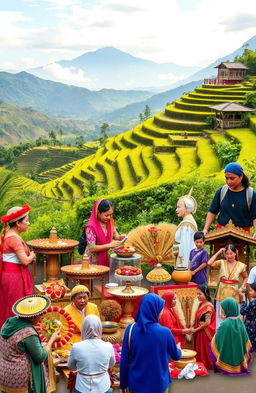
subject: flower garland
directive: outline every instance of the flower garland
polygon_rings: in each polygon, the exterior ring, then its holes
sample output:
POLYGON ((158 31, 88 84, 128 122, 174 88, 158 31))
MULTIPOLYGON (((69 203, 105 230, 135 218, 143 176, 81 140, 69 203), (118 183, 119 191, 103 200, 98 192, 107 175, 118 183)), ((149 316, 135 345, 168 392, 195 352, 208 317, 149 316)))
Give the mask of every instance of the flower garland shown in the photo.
MULTIPOLYGON (((35 327, 38 332, 41 341, 45 343, 46 343, 50 340, 43 333, 42 323, 44 315, 50 313, 57 313, 64 317, 68 325, 68 332, 62 332, 66 334, 62 337, 59 341, 53 343, 52 348, 59 348, 66 344, 70 339, 72 337, 73 333, 75 330, 75 326, 70 315, 63 309, 56 306, 50 306, 42 315, 42 320, 35 325, 35 327)), ((56 330, 61 330, 61 328, 56 328, 56 330)), ((57 316, 55 319, 58 322, 57 316)))

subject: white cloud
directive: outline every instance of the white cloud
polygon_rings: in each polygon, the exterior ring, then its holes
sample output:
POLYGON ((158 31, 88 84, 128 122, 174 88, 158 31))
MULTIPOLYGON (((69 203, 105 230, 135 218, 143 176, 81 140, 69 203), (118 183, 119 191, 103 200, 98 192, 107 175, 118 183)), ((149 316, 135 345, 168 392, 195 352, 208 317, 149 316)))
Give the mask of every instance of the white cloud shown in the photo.
POLYGON ((158 79, 159 79, 163 81, 173 82, 177 80, 177 76, 175 76, 175 75, 171 73, 166 73, 168 74, 160 74, 158 75, 158 79))
POLYGON ((24 68, 33 68, 41 66, 41 63, 40 62, 35 60, 34 58, 30 57, 25 57, 20 59, 21 63, 22 64, 24 68))
POLYGON ((51 74, 54 80, 58 80, 66 83, 80 86, 84 86, 88 85, 91 80, 85 76, 85 74, 83 70, 74 68, 75 67, 62 67, 60 64, 54 63, 48 65, 43 67, 43 70, 45 70, 50 74, 51 74))
MULTIPOLYGON (((36 25, 36 20, 31 21, 30 15, 19 12, 0 12, 0 41, 2 61, 9 62, 8 58, 4 57, 5 49, 16 48, 29 51, 35 60, 45 64, 61 58, 68 59, 78 56, 87 51, 106 46, 113 46, 137 56, 143 57, 157 62, 172 62, 185 65, 207 65, 217 58, 232 52, 255 34, 256 30, 253 22, 256 18, 256 0, 245 0, 241 3, 230 0, 198 0, 193 6, 186 10, 180 6, 180 0, 158 0, 158 2, 146 0, 79 0, 25 0, 46 8, 50 6, 58 9, 51 10, 51 24, 47 24, 47 18, 36 25), (250 9, 250 14, 244 11, 250 9)), ((87 77, 80 74, 80 78, 87 77)), ((28 57, 27 54, 21 57, 28 57)))
POLYGON ((35 0, 25 0, 26 2, 30 4, 30 6, 38 6, 43 4, 41 3, 45 3, 50 6, 51 9, 63 9, 67 7, 73 6, 79 4, 80 4, 80 0, 39 0, 41 1, 35 0))

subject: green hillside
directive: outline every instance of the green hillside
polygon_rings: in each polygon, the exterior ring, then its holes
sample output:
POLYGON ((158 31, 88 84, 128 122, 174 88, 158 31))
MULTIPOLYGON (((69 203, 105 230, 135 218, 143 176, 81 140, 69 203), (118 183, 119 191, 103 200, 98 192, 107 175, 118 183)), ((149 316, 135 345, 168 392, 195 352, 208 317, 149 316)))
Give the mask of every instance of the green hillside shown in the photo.
POLYGON ((61 171, 61 168, 57 171, 56 169, 53 175, 51 175, 51 168, 58 168, 65 164, 65 168, 71 169, 75 164, 74 160, 83 158, 91 154, 95 151, 95 148, 84 145, 85 146, 81 148, 71 147, 60 147, 44 146, 36 147, 26 151, 18 157, 17 162, 17 171, 24 175, 30 175, 32 170, 38 172, 39 172, 43 165, 44 172, 38 177, 42 180, 47 181, 50 179, 61 176, 67 170, 61 171), (56 177, 56 171, 58 174, 56 177))
POLYGON ((92 91, 88 89, 55 82, 39 78, 26 72, 22 72, 15 74, 4 72, 0 72, 0 99, 13 104, 30 106, 50 116, 61 118, 65 118, 86 119, 98 113, 106 113, 125 106, 132 103, 144 100, 153 94, 147 91, 131 90, 124 90, 104 89, 97 91, 92 91))
POLYGON ((92 132, 89 125, 82 121, 53 119, 38 111, 30 107, 24 107, 10 104, 0 100, 0 143, 2 144, 13 145, 35 140, 40 137, 46 137, 47 139, 49 131, 54 131, 58 133, 58 130, 62 129, 64 136, 73 135, 73 139, 77 135, 83 135, 85 140, 92 137, 92 132))
MULTIPOLYGON (((213 147, 216 143, 233 140, 242 145, 238 159, 241 163, 245 157, 248 161, 255 157, 256 137, 256 126, 255 117, 251 122, 251 128, 245 128, 229 129, 223 132, 209 129, 206 118, 213 113, 209 110, 209 105, 229 101, 243 103, 245 94, 252 90, 252 84, 247 82, 243 84, 225 87, 205 85, 185 94, 173 103, 166 106, 164 111, 156 114, 151 118, 124 133, 108 138, 104 147, 100 148, 94 153, 86 156, 83 152, 59 149, 50 149, 46 152, 54 157, 53 168, 39 174, 44 184, 29 183, 29 189, 34 189, 39 192, 45 197, 67 201, 84 197, 86 192, 90 194, 91 185, 95 184, 105 188, 104 193, 120 195, 154 187, 164 183, 173 182, 178 180, 211 176, 222 178, 221 171, 222 167, 213 147)), ((21 155, 18 161, 18 169, 23 173, 29 173, 30 168, 36 168, 46 153, 42 148, 30 150, 21 155)))
POLYGON ((100 148, 95 154, 74 162, 72 168, 63 166, 61 170, 66 172, 60 176, 60 169, 51 170, 52 175, 56 171, 56 178, 42 185, 41 190, 43 195, 53 198, 70 199, 83 197, 88 185, 91 180, 99 185, 103 185, 107 187, 109 193, 117 192, 121 194, 147 188, 164 183, 194 176, 220 175, 221 165, 213 149, 214 144, 224 140, 228 140, 232 137, 242 143, 242 149, 238 160, 255 157, 256 135, 252 129, 241 129, 229 130, 221 135, 219 131, 210 130, 206 121, 207 116, 212 114, 208 107, 214 104, 229 101, 243 103, 246 92, 251 91, 251 83, 244 84, 224 87, 220 86, 204 85, 185 95, 173 103, 167 106, 164 111, 156 114, 151 118, 131 130, 115 136, 108 139, 104 148, 100 148))

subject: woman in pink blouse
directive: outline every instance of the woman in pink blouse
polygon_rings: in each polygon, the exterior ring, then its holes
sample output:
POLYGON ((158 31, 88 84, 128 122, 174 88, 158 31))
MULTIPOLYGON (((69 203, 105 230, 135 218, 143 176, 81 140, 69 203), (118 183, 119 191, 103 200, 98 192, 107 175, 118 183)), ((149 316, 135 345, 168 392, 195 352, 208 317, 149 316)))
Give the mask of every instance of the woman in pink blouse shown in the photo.
POLYGON ((109 266, 109 261, 108 250, 119 246, 120 242, 123 238, 123 236, 118 234, 116 230, 114 225, 113 214, 113 206, 111 202, 105 199, 102 199, 95 202, 92 211, 91 216, 85 228, 86 240, 87 243, 86 252, 89 256, 91 263, 102 265, 109 266))

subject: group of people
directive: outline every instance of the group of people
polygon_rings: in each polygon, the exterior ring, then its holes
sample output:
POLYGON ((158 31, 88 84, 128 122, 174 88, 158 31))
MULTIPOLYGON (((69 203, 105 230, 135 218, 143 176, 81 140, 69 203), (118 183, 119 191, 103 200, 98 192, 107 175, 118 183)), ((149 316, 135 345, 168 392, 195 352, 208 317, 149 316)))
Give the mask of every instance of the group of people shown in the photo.
MULTIPOLYGON (((142 299, 133 324, 127 327, 123 339, 120 372, 120 386, 122 393, 130 392, 137 393, 167 393, 171 381, 168 366, 170 359, 177 360, 181 357, 181 348, 185 348, 187 339, 192 337, 197 355, 197 361, 203 362, 205 366, 230 375, 247 374, 252 350, 256 350, 256 326, 255 322, 256 302, 256 286, 253 279, 248 279, 245 265, 237 259, 238 252, 235 246, 230 244, 216 253, 208 260, 208 253, 204 246, 205 236, 215 217, 219 212, 217 227, 225 226, 230 219, 235 225, 249 231, 251 226, 255 227, 252 237, 256 238, 256 193, 251 188, 241 166, 235 162, 225 167, 226 186, 221 187, 216 193, 209 209, 203 231, 199 233, 193 215, 196 209, 196 203, 190 194, 179 199, 177 206, 177 215, 183 219, 176 232, 175 240, 180 243, 178 259, 178 265, 189 267, 192 275, 192 281, 198 284, 197 295, 197 306, 189 327, 180 318, 178 305, 179 301, 174 291, 166 291, 162 298, 154 294, 145 295, 142 299), (219 269, 219 280, 215 297, 216 303, 214 308, 207 287, 207 266, 219 269), (244 292, 247 286, 250 303, 246 304, 244 292)), ((4 225, 1 241, 0 276, 0 351, 5 355, 0 361, 0 390, 5 392, 48 393, 55 389, 50 352, 51 345, 60 338, 58 333, 54 333, 46 346, 42 347, 39 337, 34 325, 49 306, 49 299, 43 296, 33 294, 33 280, 28 267, 35 261, 36 256, 22 240, 21 234, 29 228, 29 205, 11 208, 1 220, 4 225)), ((98 307, 89 301, 90 293, 87 287, 79 284, 71 290, 71 303, 65 308, 72 318, 76 328, 70 343, 65 347, 72 350, 67 364, 71 370, 78 370, 75 388, 75 393, 89 392, 102 393, 110 393, 110 382, 108 371, 116 362, 112 345, 101 340, 102 330, 98 307)), ((91 263, 109 266, 109 250, 120 245, 123 236, 118 234, 114 224, 112 203, 105 198, 94 203, 90 218, 85 228, 86 250, 91 263)))

